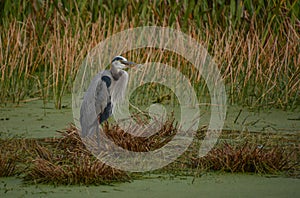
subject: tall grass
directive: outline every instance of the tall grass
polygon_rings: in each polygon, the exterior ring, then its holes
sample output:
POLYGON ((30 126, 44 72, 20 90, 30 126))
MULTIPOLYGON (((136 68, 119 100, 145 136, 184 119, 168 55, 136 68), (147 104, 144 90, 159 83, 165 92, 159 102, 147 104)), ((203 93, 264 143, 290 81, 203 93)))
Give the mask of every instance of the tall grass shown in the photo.
MULTIPOLYGON (((71 88, 79 66, 88 52, 99 42, 103 40, 108 36, 128 28, 147 25, 169 26, 187 33, 204 45, 215 59, 221 70, 226 83, 227 91, 231 103, 237 103, 253 107, 267 107, 292 108, 299 105, 300 63, 299 54, 300 42, 299 29, 300 25, 299 16, 300 4, 298 0, 284 1, 273 1, 269 2, 244 0, 219 2, 215 0, 206 2, 188 1, 178 2, 169 0, 139 1, 134 0, 124 1, 75 1, 59 0, 52 1, 24 0, 19 2, 9 1, 1 1, 0 6, 0 72, 0 103, 14 102, 18 103, 29 97, 40 97, 46 102, 50 99, 54 99, 56 108, 61 108, 61 99, 64 94, 71 92, 71 88)), ((149 49, 128 53, 127 58, 139 62, 148 61, 153 59, 167 63, 179 69, 190 78, 196 87, 198 92, 203 92, 204 88, 203 82, 184 59, 173 54, 149 49)))

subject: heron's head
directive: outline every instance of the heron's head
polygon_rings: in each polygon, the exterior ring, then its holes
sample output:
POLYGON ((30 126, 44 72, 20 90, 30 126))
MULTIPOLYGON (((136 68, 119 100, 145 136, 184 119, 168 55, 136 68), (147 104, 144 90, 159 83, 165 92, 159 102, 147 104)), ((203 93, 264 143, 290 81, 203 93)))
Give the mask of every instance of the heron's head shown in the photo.
POLYGON ((117 56, 113 58, 111 65, 111 67, 117 70, 121 70, 132 67, 132 66, 136 65, 136 63, 128 61, 127 59, 121 56, 117 56))

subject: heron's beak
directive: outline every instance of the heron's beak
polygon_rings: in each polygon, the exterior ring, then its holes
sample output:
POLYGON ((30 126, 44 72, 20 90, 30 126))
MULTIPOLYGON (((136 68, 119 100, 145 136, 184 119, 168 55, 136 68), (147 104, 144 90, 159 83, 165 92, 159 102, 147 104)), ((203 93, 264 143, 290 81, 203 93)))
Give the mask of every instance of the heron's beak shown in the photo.
POLYGON ((124 60, 120 61, 122 63, 128 67, 129 68, 134 66, 138 64, 133 62, 127 61, 122 61, 124 60))

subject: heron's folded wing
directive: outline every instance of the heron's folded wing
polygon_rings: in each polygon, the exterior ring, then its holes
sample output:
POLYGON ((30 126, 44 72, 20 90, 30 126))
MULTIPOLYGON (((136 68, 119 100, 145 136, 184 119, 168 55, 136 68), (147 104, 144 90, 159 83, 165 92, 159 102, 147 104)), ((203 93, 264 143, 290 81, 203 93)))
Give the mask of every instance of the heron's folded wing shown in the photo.
POLYGON ((85 94, 82 104, 81 103, 80 115, 81 133, 83 137, 89 136, 90 135, 95 134, 96 130, 99 130, 98 123, 98 115, 102 112, 103 112, 105 108, 110 101, 110 96, 109 91, 106 85, 106 83, 101 80, 101 76, 99 73, 92 81, 89 86, 85 94))
POLYGON ((101 80, 100 80, 96 88, 95 97, 95 107, 97 115, 104 113, 106 107, 111 103, 111 99, 109 89, 107 86, 105 81, 101 80))

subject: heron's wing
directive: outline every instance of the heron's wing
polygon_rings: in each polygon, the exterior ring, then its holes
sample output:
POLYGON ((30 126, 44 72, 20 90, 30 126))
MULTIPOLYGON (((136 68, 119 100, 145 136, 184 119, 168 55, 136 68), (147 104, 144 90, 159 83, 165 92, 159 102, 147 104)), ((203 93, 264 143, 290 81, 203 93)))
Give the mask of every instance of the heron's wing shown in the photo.
POLYGON ((105 82, 101 80, 99 80, 96 88, 95 97, 95 106, 97 115, 103 113, 105 108, 110 101, 110 94, 105 82))
POLYGON ((111 77, 106 76, 102 76, 101 79, 102 80, 98 82, 98 85, 96 89, 95 100, 96 113, 100 118, 100 123, 107 119, 111 114, 111 107, 112 109, 111 100, 111 95, 109 90, 110 78, 111 77))
POLYGON ((102 113, 105 109, 108 103, 110 103, 110 97, 109 90, 105 83, 102 79, 102 73, 98 73, 92 80, 86 92, 81 106, 80 113, 81 135, 84 137, 94 134, 99 131, 98 120, 98 115, 102 113))

